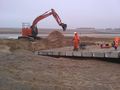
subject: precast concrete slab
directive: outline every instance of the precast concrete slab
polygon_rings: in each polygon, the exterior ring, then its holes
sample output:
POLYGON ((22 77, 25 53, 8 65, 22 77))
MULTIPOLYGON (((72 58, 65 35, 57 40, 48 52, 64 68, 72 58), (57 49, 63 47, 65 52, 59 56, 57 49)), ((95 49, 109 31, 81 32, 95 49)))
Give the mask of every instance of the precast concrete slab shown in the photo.
POLYGON ((38 51, 38 55, 46 55, 44 56, 48 55, 48 52, 42 51, 38 51))
POLYGON ((120 53, 118 52, 106 52, 105 55, 106 58, 119 58, 120 57, 120 53))
POLYGON ((53 54, 53 56, 59 56, 59 52, 55 51, 51 54, 53 54))
POLYGON ((81 52, 75 51, 73 51, 73 55, 71 56, 74 56, 79 57, 77 56, 81 57, 81 52))
POLYGON ((53 55, 53 51, 48 51, 47 55, 50 55, 48 56, 53 55))
POLYGON ((92 56, 96 58, 104 58, 105 57, 105 53, 103 52, 91 52, 93 53, 92 56))
POLYGON ((93 53, 92 55, 92 52, 81 52, 81 57, 92 57, 93 53))
POLYGON ((73 52, 70 51, 66 51, 66 56, 73 56, 73 52))
POLYGON ((60 53, 59 51, 59 56, 66 56, 66 52, 65 51, 61 51, 60 53))

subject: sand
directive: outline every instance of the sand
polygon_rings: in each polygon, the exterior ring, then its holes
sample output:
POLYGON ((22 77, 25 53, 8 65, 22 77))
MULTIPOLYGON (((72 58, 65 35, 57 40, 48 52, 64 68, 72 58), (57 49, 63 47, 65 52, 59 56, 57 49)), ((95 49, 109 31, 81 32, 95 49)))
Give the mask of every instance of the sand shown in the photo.
MULTIPOLYGON (((115 59, 107 59, 103 60, 103 59, 82 58, 65 58, 61 57, 59 58, 43 56, 39 56, 34 54, 34 51, 39 50, 68 46, 72 46, 72 37, 65 37, 59 32, 55 31, 51 33, 50 32, 49 36, 38 41, 38 40, 34 42, 23 40, 0 40, 0 90, 120 90, 120 72, 119 67, 120 69, 120 64, 119 60, 115 59)), ((98 38, 90 37, 92 38, 86 37, 81 37, 81 42, 83 42, 87 44, 88 45, 94 45, 99 42, 111 42, 113 38, 98 38)))

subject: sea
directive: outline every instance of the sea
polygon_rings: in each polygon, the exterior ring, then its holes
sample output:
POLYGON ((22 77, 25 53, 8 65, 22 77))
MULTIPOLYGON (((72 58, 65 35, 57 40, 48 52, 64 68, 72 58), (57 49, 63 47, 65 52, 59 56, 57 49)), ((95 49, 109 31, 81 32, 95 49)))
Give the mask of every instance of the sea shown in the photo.
MULTIPOLYGON (((117 36, 120 37, 120 34, 79 34, 79 36, 93 37, 104 38, 109 38, 113 37, 113 38, 117 36)), ((0 34, 0 39, 18 39, 19 36, 21 36, 21 34, 0 34)), ((48 34, 38 34, 38 36, 44 38, 48 36, 48 34)), ((69 37, 73 37, 75 35, 73 34, 64 34, 64 36, 69 37)))

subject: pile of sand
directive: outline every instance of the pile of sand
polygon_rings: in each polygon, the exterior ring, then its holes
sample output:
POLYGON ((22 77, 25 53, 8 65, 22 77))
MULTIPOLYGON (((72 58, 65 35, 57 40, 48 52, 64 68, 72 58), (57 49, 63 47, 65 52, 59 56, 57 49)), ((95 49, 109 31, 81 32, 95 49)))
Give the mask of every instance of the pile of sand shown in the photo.
POLYGON ((60 32, 58 31, 54 31, 52 32, 48 35, 47 39, 51 47, 60 47, 64 46, 65 42, 65 38, 63 34, 60 32))
POLYGON ((56 42, 57 40, 61 40, 60 41, 64 39, 64 35, 60 32, 58 31, 54 31, 52 32, 48 35, 47 39, 52 42, 56 42))
POLYGON ((48 36, 47 38, 43 38, 40 40, 33 42, 32 41, 31 47, 33 51, 47 49, 56 48, 63 47, 65 43, 65 38, 63 34, 61 32, 57 31, 52 31, 48 36))

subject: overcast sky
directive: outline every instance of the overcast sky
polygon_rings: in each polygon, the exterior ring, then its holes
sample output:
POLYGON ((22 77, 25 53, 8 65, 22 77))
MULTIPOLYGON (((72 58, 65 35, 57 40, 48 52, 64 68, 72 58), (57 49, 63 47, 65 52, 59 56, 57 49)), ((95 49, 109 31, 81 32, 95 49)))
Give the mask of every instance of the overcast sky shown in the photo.
MULTIPOLYGON (((21 27, 22 22, 27 22, 32 23, 33 20, 38 16, 51 9, 52 8, 54 8, 64 23, 68 24, 68 28, 72 28, 87 27, 104 28, 108 28, 108 27, 112 28, 116 28, 120 27, 120 0, 0 0, 0 27, 21 27)), ((55 19, 51 16, 43 20, 38 23, 38 27, 41 28, 60 28, 58 24, 56 23, 55 19)))

